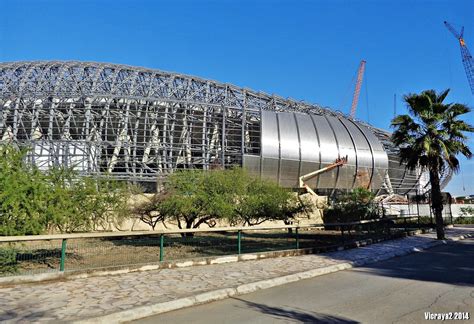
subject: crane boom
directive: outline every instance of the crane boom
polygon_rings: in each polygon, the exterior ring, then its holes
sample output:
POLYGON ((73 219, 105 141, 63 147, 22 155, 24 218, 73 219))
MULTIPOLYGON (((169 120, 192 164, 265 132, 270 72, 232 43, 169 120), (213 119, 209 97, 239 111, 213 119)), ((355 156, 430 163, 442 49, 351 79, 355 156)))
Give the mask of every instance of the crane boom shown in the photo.
POLYGON ((462 27, 461 32, 457 32, 451 24, 450 24, 446 21, 444 21, 444 23, 447 29, 454 35, 457 40, 458 38, 458 40, 463 38, 464 27, 462 27))
POLYGON ((472 94, 474 95, 474 65, 472 56, 465 42, 463 37, 464 31, 464 27, 462 27, 460 32, 456 31, 453 26, 446 21, 444 21, 446 28, 458 39, 460 46, 461 53, 463 65, 466 73, 472 94))
POLYGON ((366 61, 364 60, 363 59, 360 63, 358 70, 357 76, 357 80, 355 88, 352 102, 351 106, 350 117, 354 119, 356 112, 356 110, 358 103, 360 91, 363 79, 366 61))
POLYGON ((328 166, 318 170, 311 172, 300 177, 299 178, 299 187, 302 188, 307 189, 305 190, 314 196, 319 196, 304 182, 319 175, 326 172, 330 171, 335 168, 342 166, 347 163, 348 159, 347 154, 345 157, 341 158, 337 158, 336 161, 328 166))

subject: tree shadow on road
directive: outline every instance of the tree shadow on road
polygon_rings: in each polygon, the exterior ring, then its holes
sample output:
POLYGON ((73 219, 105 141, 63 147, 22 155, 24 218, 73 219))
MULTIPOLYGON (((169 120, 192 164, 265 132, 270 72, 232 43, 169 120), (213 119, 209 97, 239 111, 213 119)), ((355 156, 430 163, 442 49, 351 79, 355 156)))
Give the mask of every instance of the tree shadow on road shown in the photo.
POLYGON ((295 322, 306 323, 323 323, 346 324, 352 324, 361 323, 356 321, 340 317, 325 314, 317 313, 311 313, 293 309, 288 309, 261 304, 257 303, 234 297, 232 298, 241 302, 245 304, 252 309, 261 313, 266 314, 278 319, 289 319, 295 322))
POLYGON ((382 276, 407 279, 419 281, 428 281, 463 286, 474 286, 474 240, 470 239, 459 243, 451 242, 445 245, 435 247, 427 250, 416 252, 401 259, 395 258, 381 262, 365 265, 360 268, 355 268, 354 271, 362 272, 382 276))

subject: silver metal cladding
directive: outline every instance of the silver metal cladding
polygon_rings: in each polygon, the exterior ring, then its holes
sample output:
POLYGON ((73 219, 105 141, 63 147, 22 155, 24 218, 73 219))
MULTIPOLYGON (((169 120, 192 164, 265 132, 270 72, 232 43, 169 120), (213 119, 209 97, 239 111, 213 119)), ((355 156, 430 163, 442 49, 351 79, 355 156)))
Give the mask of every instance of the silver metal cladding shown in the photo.
MULTIPOLYGON (((340 153, 338 147, 337 139, 327 119, 324 115, 311 115, 315 129, 318 135, 320 147, 321 156, 320 157, 320 161, 315 161, 320 163, 321 168, 327 167, 334 162, 334 157, 340 156, 340 153)), ((335 188, 336 184, 337 176, 337 172, 332 171, 320 175, 317 180, 317 184, 316 188, 326 188, 331 189, 335 188)))
POLYGON ((388 158, 379 140, 364 126, 341 116, 338 117, 297 113, 263 111, 262 116, 262 159, 264 163, 269 159, 278 159, 280 167, 272 172, 270 164, 263 164, 262 171, 263 176, 268 174, 272 175, 279 174, 272 179, 278 178, 280 185, 288 187, 295 187, 298 177, 327 166, 335 162, 337 158, 348 156, 348 163, 342 167, 322 174, 309 182, 311 187, 333 191, 339 189, 352 189, 358 187, 363 187, 377 191, 381 188, 385 174, 388 170, 388 158))
MULTIPOLYGON (((298 113, 294 113, 298 127, 299 136, 300 144, 299 142, 301 159, 300 166, 300 174, 307 174, 315 170, 321 169, 321 152, 319 144, 319 138, 310 115, 298 113)), ((316 188, 317 186, 317 178, 313 178, 305 182, 311 187, 316 188)))

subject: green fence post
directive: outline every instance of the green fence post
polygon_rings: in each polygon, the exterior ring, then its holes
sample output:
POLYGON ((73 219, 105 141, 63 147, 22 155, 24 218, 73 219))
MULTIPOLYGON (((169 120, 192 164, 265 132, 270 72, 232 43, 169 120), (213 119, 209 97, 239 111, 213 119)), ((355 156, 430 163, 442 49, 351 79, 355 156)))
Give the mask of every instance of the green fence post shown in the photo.
POLYGON ((60 271, 63 272, 65 271, 65 263, 66 253, 67 243, 67 239, 63 239, 62 241, 61 252, 60 267, 60 271))
POLYGON ((299 237, 298 228, 297 226, 295 230, 296 238, 296 249, 299 249, 299 237))
POLYGON ((241 230, 238 230, 238 253, 240 256, 241 252, 241 230))
POLYGON ((163 261, 164 257, 164 236, 162 233, 160 236, 160 247, 159 260, 160 262, 163 261))

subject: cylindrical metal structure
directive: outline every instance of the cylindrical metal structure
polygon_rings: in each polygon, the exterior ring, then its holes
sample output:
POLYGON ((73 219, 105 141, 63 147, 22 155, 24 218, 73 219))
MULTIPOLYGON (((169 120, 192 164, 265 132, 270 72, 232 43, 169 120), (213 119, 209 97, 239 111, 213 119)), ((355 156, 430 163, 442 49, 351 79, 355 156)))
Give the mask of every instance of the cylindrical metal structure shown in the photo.
POLYGON ((388 169, 388 157, 381 143, 373 133, 364 125, 343 116, 319 115, 304 113, 288 112, 262 111, 261 120, 261 158, 256 160, 254 156, 244 155, 244 163, 248 168, 260 173, 264 178, 273 180, 286 187, 296 187, 298 179, 301 175, 326 167, 335 162, 338 157, 348 157, 348 163, 340 168, 323 174, 308 183, 312 187, 333 191, 339 189, 350 189, 361 187, 377 190, 381 188, 384 181, 384 176, 388 169))
MULTIPOLYGON (((398 150, 390 141, 389 133, 325 108, 191 76, 128 66, 88 62, 38 62, 0 63, 0 142, 11 142, 30 147, 29 161, 42 169, 62 165, 72 167, 83 175, 98 175, 109 174, 118 179, 143 183, 153 183, 178 169, 209 169, 239 165, 265 179, 270 179, 285 187, 296 188, 300 176, 327 166, 340 157, 348 157, 348 164, 317 176, 307 184, 324 194, 361 187, 369 188, 377 193, 407 193, 425 185, 419 182, 421 172, 406 170, 404 165, 399 163, 398 150)), ((449 179, 449 173, 442 178, 449 179)))

